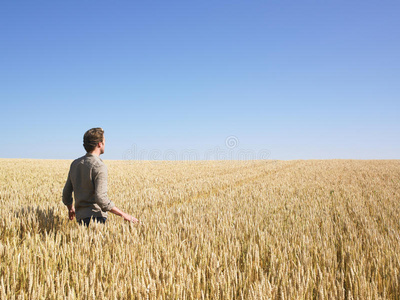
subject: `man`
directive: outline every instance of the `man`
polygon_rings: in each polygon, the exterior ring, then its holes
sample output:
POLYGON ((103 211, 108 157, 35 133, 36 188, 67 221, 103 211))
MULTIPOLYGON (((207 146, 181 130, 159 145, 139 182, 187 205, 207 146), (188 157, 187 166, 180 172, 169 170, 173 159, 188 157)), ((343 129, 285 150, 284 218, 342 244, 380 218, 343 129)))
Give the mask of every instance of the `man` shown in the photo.
POLYGON ((89 225, 91 219, 101 223, 105 223, 107 218, 108 211, 124 218, 124 220, 134 223, 138 223, 137 219, 117 208, 113 202, 108 199, 107 194, 107 168, 99 156, 104 153, 105 145, 104 130, 101 128, 93 128, 84 133, 83 146, 87 152, 85 156, 80 157, 72 162, 63 192, 62 202, 67 206, 69 213, 69 219, 72 220, 76 216, 77 221, 81 224, 89 225), (72 192, 74 192, 75 204, 73 208, 73 203, 72 192))

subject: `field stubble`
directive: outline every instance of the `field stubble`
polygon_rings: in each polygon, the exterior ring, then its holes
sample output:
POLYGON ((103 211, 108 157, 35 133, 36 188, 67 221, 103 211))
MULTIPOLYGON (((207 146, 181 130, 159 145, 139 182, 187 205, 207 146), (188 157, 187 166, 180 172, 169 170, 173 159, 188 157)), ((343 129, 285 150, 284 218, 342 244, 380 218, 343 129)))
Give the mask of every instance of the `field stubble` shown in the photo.
POLYGON ((0 299, 234 299, 400 299, 400 252, 400 160, 369 161, 347 160, 265 161, 200 161, 194 162, 158 161, 106 161, 109 175, 109 196, 119 207, 140 219, 142 225, 134 226, 111 214, 106 225, 93 224, 87 229, 67 219, 67 211, 61 201, 61 195, 71 161, 53 160, 22 160, 0 159, 0 299))

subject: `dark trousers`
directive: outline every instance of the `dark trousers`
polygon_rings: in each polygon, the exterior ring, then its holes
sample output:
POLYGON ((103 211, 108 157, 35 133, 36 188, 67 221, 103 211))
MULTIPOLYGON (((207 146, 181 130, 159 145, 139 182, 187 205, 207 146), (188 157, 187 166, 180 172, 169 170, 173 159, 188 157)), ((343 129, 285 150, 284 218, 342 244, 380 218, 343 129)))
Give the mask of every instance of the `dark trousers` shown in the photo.
POLYGON ((85 218, 78 221, 78 223, 82 225, 83 224, 88 227, 91 220, 104 224, 105 224, 107 218, 103 217, 88 217, 90 218, 85 218))

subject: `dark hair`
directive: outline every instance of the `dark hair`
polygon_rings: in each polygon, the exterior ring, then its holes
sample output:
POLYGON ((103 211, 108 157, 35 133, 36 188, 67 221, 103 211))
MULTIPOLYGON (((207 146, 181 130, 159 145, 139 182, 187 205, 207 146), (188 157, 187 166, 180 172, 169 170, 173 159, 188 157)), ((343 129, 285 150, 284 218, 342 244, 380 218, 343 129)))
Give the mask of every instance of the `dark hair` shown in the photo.
POLYGON ((102 128, 98 127, 99 128, 92 128, 85 132, 83 139, 83 145, 85 149, 87 152, 91 152, 95 149, 98 144, 99 143, 103 142, 104 136, 104 131, 102 128))

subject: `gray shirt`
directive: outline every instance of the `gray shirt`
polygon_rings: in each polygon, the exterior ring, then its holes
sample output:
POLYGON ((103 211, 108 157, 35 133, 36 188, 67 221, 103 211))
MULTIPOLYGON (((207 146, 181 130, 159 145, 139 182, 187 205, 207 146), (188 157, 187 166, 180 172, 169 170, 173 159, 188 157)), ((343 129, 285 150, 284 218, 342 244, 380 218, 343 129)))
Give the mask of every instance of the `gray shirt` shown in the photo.
POLYGON ((107 217, 107 211, 111 210, 116 205, 108 199, 107 192, 107 167, 99 157, 88 152, 86 155, 77 159, 72 162, 66 183, 63 192, 62 202, 66 205, 73 205, 72 191, 74 193, 76 217, 77 221, 90 217, 107 217))

